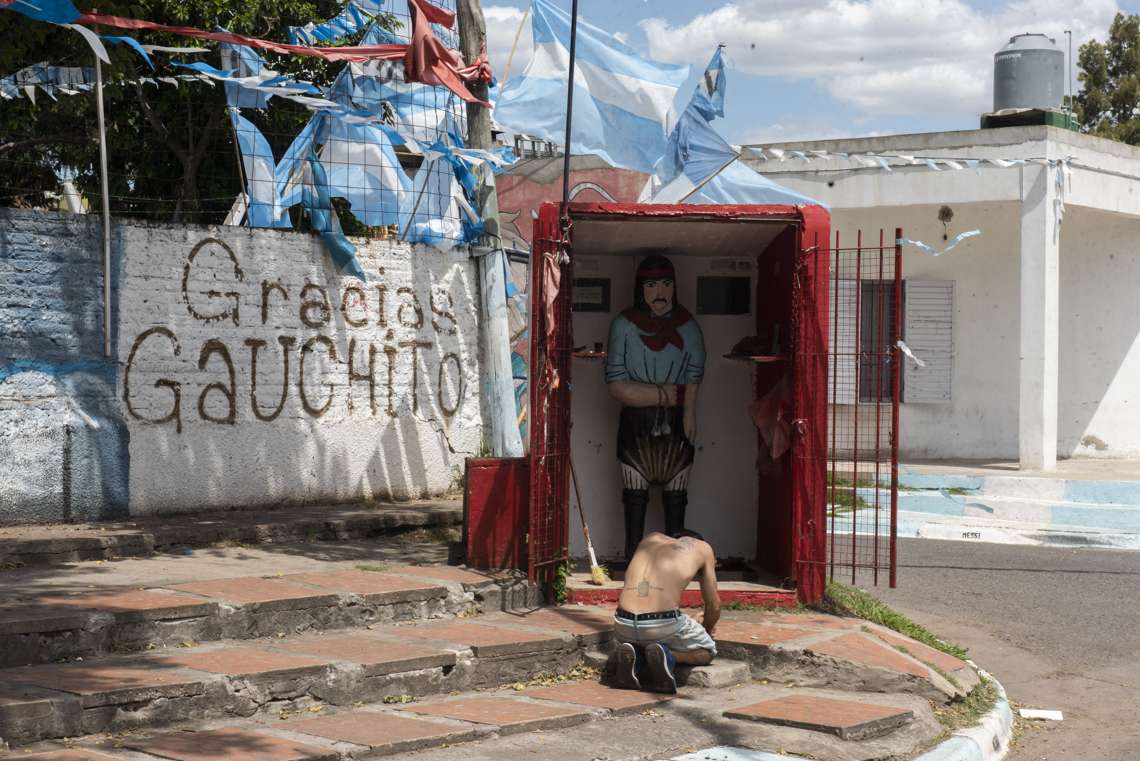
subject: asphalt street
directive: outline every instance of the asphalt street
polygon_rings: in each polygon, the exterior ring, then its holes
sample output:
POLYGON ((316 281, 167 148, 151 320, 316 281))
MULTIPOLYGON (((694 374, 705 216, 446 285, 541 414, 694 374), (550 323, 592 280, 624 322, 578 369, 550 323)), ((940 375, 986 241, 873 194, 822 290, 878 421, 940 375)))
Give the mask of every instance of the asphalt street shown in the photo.
POLYGON ((876 596, 948 640, 969 648, 971 659, 995 675, 1005 687, 1014 706, 1063 710, 1064 722, 1023 722, 1009 761, 1137 761, 1140 757, 1140 551, 1054 548, 912 539, 900 540, 897 589, 861 584, 876 596))

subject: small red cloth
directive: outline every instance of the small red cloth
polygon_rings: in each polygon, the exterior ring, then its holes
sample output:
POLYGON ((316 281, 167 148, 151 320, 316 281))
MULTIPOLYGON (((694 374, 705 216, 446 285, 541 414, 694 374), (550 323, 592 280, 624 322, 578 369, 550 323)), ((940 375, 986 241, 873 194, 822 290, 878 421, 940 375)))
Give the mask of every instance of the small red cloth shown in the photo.
POLYGON ((489 103, 478 98, 468 90, 463 81, 463 73, 469 73, 471 78, 477 76, 485 81, 490 80, 490 70, 484 55, 470 66, 465 67, 462 60, 456 52, 447 48, 434 34, 430 24, 437 23, 450 28, 454 22, 454 13, 440 8, 424 0, 407 0, 412 23, 412 38, 404 57, 405 81, 446 87, 466 101, 490 107, 489 103))
POLYGON ((754 423, 758 429, 772 459, 778 459, 790 448, 793 419, 793 391, 790 376, 786 376, 763 396, 751 404, 750 411, 754 423))

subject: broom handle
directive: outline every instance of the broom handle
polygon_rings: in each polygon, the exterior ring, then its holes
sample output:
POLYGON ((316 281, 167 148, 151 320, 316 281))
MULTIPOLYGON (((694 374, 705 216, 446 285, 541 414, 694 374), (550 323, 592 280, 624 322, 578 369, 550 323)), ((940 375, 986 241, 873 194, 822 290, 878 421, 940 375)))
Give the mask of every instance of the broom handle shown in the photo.
POLYGON ((572 457, 568 457, 579 513, 586 543, 592 557, 593 550, 587 523, 584 515, 577 476, 572 457))

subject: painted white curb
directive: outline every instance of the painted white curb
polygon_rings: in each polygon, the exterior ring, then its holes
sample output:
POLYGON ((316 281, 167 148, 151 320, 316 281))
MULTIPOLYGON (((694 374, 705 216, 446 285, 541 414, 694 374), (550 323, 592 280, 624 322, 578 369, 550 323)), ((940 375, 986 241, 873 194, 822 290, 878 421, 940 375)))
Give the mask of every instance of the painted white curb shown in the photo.
POLYGON ((1013 729, 1013 715, 1003 686, 991 675, 972 662, 967 661, 984 677, 993 682, 998 694, 998 700, 992 709, 983 716, 979 724, 956 732, 948 739, 912 761, 1000 761, 1008 753, 1013 729))

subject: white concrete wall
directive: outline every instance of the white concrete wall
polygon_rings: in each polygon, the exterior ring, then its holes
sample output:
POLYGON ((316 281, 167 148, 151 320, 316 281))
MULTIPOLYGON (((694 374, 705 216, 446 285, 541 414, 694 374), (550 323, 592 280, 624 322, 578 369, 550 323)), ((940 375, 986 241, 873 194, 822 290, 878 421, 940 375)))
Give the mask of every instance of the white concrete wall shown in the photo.
POLYGON ((1080 457, 1134 457, 1140 455, 1140 327, 1136 306, 1140 301, 1140 219, 1084 209, 1069 209, 1062 226, 1060 265, 1060 339, 1058 455, 1080 457))
POLYGON ((120 360, 119 393, 130 434, 130 510, 135 514, 257 504, 314 503, 377 498, 411 498, 443 492, 459 483, 464 457, 477 452, 482 433, 478 399, 477 280, 465 250, 448 253, 396 243, 358 241, 358 257, 369 282, 339 276, 316 236, 235 228, 124 226, 118 350, 120 360), (288 357, 288 379, 283 382, 283 345, 288 357), (257 348, 257 367, 252 373, 253 349, 257 348))
MULTIPOLYGON (((718 557, 755 557, 758 490, 756 471, 756 430, 747 411, 752 398, 751 366, 722 358, 740 338, 755 333, 755 315, 724 316, 696 315, 696 276, 709 272, 709 259, 689 256, 672 256, 678 279, 678 299, 695 315, 703 331, 707 355, 706 370, 699 397, 697 450, 690 483, 686 526, 702 533, 717 550, 718 557)), ((615 449, 620 405, 609 396, 604 383, 604 367, 602 361, 577 359, 573 365, 572 450, 594 546, 600 555, 620 557, 624 543, 624 522, 621 501, 622 482, 615 449)), ((578 277, 611 277, 611 313, 574 313, 574 343, 581 346, 606 341, 612 316, 632 304, 634 274, 639 257, 592 257, 579 253, 574 274, 578 277)), ((664 529, 658 490, 653 490, 645 531, 664 529)), ((571 554, 586 554, 576 514, 571 519, 571 554)))
MULTIPOLYGON (((984 232, 943 257, 933 257, 910 247, 903 250, 903 279, 953 280, 955 284, 952 402, 935 404, 903 404, 900 413, 900 456, 907 458, 1009 458, 1017 455, 1018 407, 1018 285, 1019 207, 1016 203, 954 204, 950 235, 976 228, 984 232)), ((879 228, 885 228, 888 241, 897 227, 902 227, 905 237, 926 241, 937 247, 942 244, 943 227, 937 218, 939 205, 862 209, 833 210, 833 230, 839 230, 842 247, 853 243, 858 228, 877 243, 879 228)))

